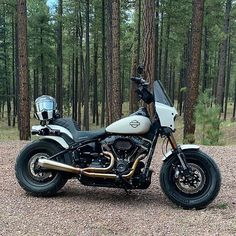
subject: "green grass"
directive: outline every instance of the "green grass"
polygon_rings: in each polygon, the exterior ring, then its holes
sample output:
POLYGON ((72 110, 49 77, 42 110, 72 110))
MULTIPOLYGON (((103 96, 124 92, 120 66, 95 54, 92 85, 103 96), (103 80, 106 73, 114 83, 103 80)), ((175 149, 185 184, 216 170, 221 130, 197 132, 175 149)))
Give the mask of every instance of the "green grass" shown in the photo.
POLYGON ((219 205, 218 203, 218 208, 221 209, 227 209, 229 207, 228 204, 229 203, 220 203, 219 205))
MULTIPOLYGON (((220 128, 222 135, 220 139, 220 144, 223 145, 236 145, 236 122, 231 121, 233 106, 229 103, 228 113, 226 121, 222 121, 220 128)), ((17 140, 18 140, 19 134, 17 128, 17 123, 15 128, 9 127, 7 126, 7 122, 6 118, 2 118, 4 119, 0 119, 0 141, 17 140)), ((184 129, 183 121, 183 117, 178 117, 176 121, 176 128, 175 137, 178 143, 182 143, 183 141, 183 127, 184 129)), ((200 125, 197 124, 196 129, 195 138, 196 136, 196 144, 200 144, 202 135, 200 125)), ((126 117, 129 113, 128 103, 124 103, 123 106, 123 117, 126 117)), ((90 123, 90 130, 95 130, 101 128, 100 126, 96 126, 95 124, 90 123)), ((33 118, 31 120, 31 126, 39 124, 38 120, 37 120, 33 118)))

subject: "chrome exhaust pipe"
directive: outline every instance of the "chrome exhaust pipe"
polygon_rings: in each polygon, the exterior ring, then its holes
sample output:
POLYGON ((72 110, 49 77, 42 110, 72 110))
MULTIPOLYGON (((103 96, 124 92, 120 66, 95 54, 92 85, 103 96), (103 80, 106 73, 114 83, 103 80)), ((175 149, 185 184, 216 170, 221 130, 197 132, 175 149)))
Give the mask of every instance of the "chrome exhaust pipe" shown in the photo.
POLYGON ((56 161, 44 159, 40 159, 39 158, 38 163, 39 166, 44 168, 47 169, 62 171, 76 174, 80 174, 82 171, 82 169, 73 167, 69 165, 61 163, 56 161))
MULTIPOLYGON (((78 175, 79 174, 95 178, 113 179, 117 178, 117 174, 106 173, 113 168, 114 164, 114 156, 110 153, 108 152, 104 152, 104 154, 108 155, 111 157, 111 161, 109 166, 105 168, 83 168, 83 169, 75 167, 52 160, 43 159, 39 159, 38 161, 38 165, 46 169, 56 170, 66 172, 73 173, 78 175)), ((122 175, 123 178, 131 178, 133 175, 140 160, 144 158, 146 156, 145 154, 138 157, 133 164, 133 165, 129 173, 125 175, 122 175)))
POLYGON ((81 174, 86 172, 97 173, 106 173, 112 169, 114 165, 115 161, 115 159, 113 155, 111 153, 107 152, 103 152, 106 156, 110 156, 107 158, 110 159, 110 163, 108 167, 102 168, 97 168, 91 167, 80 169, 82 168, 75 167, 65 164, 56 161, 44 159, 40 159, 38 160, 38 164, 39 166, 44 168, 47 169, 57 170, 72 173, 77 174, 81 174))

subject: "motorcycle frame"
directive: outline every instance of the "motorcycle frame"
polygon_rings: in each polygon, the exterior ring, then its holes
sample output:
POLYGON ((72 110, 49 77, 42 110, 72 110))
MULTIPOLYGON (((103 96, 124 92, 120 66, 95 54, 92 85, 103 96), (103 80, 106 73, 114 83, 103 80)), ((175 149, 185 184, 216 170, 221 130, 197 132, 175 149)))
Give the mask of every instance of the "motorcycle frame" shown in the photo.
MULTIPOLYGON (((172 129, 167 127, 163 128, 161 125, 157 115, 156 114, 153 123, 152 121, 151 131, 154 133, 151 141, 148 139, 151 144, 151 146, 145 158, 146 158, 146 162, 144 168, 143 174, 147 177, 148 177, 149 172, 154 153, 159 136, 164 137, 166 137, 171 145, 172 148, 172 152, 182 153, 181 148, 178 148, 178 146, 174 137, 172 129)), ((68 135, 64 133, 60 133, 58 130, 54 130, 49 126, 45 124, 45 125, 44 129, 43 127, 44 133, 39 134, 38 132, 37 135, 42 137, 42 139, 48 139, 51 141, 53 137, 57 136, 62 138, 67 142, 69 147, 68 148, 63 150, 48 158, 48 160, 52 160, 59 156, 75 151, 77 149, 87 145, 91 143, 98 142, 107 137, 107 136, 116 135, 118 134, 115 134, 109 133, 103 137, 98 139, 93 139, 82 141, 79 143, 74 142, 68 135), (44 134, 46 134, 46 138, 45 136, 44 134)), ((185 160, 184 160, 180 162, 185 164, 185 160)), ((186 168, 186 164, 182 167, 186 168)), ((34 130, 34 134, 36 134, 35 132, 34 130)), ((181 158, 184 159, 183 157, 181 158)))

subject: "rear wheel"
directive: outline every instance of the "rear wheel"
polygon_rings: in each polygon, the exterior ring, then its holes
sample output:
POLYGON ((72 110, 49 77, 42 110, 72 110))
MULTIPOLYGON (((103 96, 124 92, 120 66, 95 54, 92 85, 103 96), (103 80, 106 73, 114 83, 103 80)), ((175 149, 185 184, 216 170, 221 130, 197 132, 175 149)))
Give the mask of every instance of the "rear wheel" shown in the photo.
POLYGON ((37 164, 39 158, 44 158, 46 159, 55 154, 61 151, 60 147, 52 143, 46 141, 38 140, 33 142, 28 145, 21 151, 16 160, 15 171, 16 177, 19 183, 24 190, 29 193, 36 196, 49 196, 53 195, 63 187, 67 181, 66 176, 61 172, 53 171, 49 170, 45 170, 39 167, 37 164))
POLYGON ((214 200, 220 190, 221 178, 219 170, 214 160, 204 153, 199 150, 184 150, 185 157, 187 162, 189 166, 192 170, 192 175, 187 175, 181 172, 181 166, 178 157, 174 155, 170 156, 163 164, 160 174, 160 183, 162 188, 164 192, 171 201, 180 206, 186 209, 197 208, 195 209, 200 209, 205 207, 214 200))

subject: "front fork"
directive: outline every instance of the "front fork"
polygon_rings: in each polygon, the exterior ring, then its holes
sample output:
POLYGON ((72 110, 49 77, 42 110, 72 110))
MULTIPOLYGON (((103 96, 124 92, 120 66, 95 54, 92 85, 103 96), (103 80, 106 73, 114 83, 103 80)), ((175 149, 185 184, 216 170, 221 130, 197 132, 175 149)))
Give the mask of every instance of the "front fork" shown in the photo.
POLYGON ((167 137, 172 147, 174 154, 175 152, 180 162, 182 169, 186 174, 190 174, 191 173, 191 169, 188 165, 186 161, 185 155, 184 154, 180 146, 178 145, 177 144, 172 132, 170 132, 167 137))

